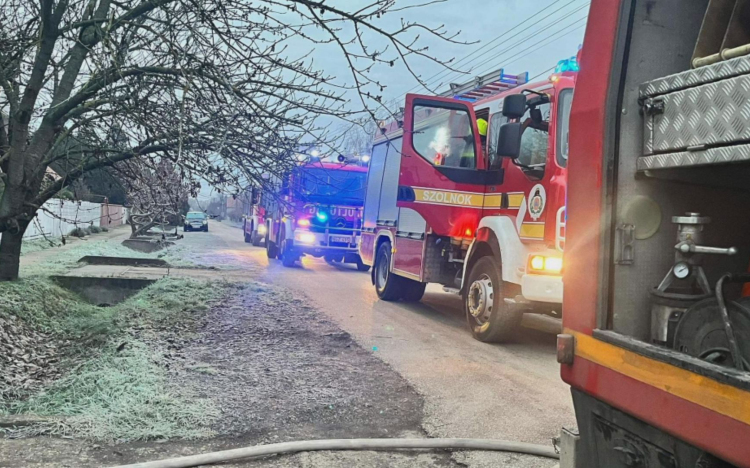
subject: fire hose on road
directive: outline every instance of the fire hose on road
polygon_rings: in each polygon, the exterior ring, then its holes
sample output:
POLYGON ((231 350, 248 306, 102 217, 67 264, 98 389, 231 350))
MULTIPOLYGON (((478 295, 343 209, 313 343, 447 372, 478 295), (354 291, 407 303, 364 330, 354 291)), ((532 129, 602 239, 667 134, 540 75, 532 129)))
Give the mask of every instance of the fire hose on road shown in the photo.
POLYGON ((400 439, 383 438, 379 439, 339 439, 299 441, 247 447, 141 463, 117 466, 113 468, 180 468, 211 464, 246 458, 310 451, 315 451, 419 449, 443 449, 497 451, 512 452, 550 458, 559 459, 559 455, 553 447, 533 444, 492 439, 471 439, 449 438, 423 439, 400 439))

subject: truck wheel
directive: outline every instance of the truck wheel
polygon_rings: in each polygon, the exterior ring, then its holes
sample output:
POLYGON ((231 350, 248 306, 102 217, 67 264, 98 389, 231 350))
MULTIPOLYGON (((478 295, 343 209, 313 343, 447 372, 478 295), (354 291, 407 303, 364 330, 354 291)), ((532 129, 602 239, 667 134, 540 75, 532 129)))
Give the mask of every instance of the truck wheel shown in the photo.
POLYGON ((244 242, 247 243, 251 243, 251 236, 246 233, 245 231, 244 236, 244 242))
POLYGON ((356 260, 357 270, 361 272, 365 272, 369 271, 370 267, 371 266, 364 264, 361 258, 362 257, 357 256, 357 262, 356 260))
POLYGON ((286 239, 282 243, 281 255, 280 256, 283 266, 288 267, 294 267, 295 263, 299 257, 294 251, 289 248, 286 239))
POLYGON ((402 277, 403 283, 402 287, 403 289, 401 299, 406 302, 416 302, 420 301, 423 296, 426 287, 426 283, 421 282, 408 279, 402 277))
POLYGON ((520 322, 522 315, 521 311, 510 307, 504 302, 503 284, 500 273, 500 267, 494 257, 486 256, 481 258, 472 266, 464 296, 464 304, 468 324, 475 339, 484 342, 498 342, 507 341, 513 334, 520 322))
POLYGON ((386 301, 396 301, 401 297, 402 289, 402 278, 395 275, 390 272, 391 257, 392 255, 390 242, 384 242, 378 249, 376 257, 374 275, 376 292, 379 298, 386 301))
POLYGON ((262 242, 261 241, 263 237, 255 231, 254 231, 251 237, 251 242, 253 246, 257 247, 261 246, 262 242))
POLYGON ((266 244, 266 250, 267 256, 269 259, 273 259, 277 257, 278 250, 275 243, 267 239, 266 244))

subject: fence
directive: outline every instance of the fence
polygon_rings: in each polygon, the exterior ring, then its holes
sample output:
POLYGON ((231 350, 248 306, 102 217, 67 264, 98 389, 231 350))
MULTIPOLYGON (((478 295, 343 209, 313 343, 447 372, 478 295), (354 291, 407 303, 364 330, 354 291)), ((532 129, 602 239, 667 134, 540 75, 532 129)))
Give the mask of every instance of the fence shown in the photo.
POLYGON ((104 203, 81 202, 57 199, 51 199, 45 203, 25 232, 24 239, 34 239, 43 237, 58 238, 69 233, 77 227, 84 227, 93 226, 110 228, 124 224, 127 217, 127 209, 123 206, 104 203))

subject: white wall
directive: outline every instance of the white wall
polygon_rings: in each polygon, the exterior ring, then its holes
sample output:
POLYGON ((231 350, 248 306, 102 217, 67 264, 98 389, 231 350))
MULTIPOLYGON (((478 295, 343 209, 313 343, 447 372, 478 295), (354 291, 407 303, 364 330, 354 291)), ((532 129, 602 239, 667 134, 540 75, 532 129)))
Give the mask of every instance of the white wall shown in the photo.
POLYGON ((118 205, 84 202, 56 199, 51 199, 44 204, 25 232, 24 239, 35 239, 44 237, 57 238, 68 234, 77 227, 101 226, 103 225, 111 227, 124 224, 128 210, 118 205))

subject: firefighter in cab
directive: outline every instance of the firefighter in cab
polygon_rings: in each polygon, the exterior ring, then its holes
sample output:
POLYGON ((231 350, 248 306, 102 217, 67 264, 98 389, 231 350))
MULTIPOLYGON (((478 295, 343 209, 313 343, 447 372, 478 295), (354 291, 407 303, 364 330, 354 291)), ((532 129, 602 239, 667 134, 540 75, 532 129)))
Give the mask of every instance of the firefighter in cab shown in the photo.
MULTIPOLYGON (((467 135, 463 140, 459 140, 461 144, 462 148, 451 147, 450 144, 443 145, 443 151, 437 151, 433 163, 440 166, 444 165, 455 167, 474 167, 476 157, 470 129, 467 135)), ((482 150, 486 149, 488 123, 485 119, 481 118, 477 120, 478 132, 480 136, 482 150)), ((468 128, 470 128, 467 117, 466 123, 468 128)))

